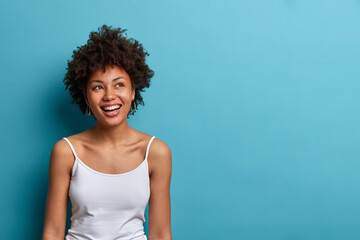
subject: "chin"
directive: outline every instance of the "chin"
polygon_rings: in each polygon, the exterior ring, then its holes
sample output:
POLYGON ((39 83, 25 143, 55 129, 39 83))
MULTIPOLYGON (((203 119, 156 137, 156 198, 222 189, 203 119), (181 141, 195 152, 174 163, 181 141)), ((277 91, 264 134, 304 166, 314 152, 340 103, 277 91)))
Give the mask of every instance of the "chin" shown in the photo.
POLYGON ((119 125, 123 122, 123 119, 116 118, 118 119, 114 119, 106 120, 106 119, 100 122, 101 124, 102 125, 108 127, 115 127, 119 125))

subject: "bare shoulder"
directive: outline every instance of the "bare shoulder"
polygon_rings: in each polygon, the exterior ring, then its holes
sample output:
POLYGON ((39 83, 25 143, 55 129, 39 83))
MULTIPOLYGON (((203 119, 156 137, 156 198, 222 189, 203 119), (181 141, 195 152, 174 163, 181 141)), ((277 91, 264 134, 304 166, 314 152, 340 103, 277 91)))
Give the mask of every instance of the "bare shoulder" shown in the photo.
POLYGON ((55 170, 60 170, 69 172, 69 174, 71 173, 71 169, 75 160, 73 154, 69 145, 66 141, 65 139, 59 139, 54 145, 51 151, 50 162, 50 168, 57 169, 55 170))
POLYGON ((149 151, 148 155, 148 159, 150 167, 150 174, 157 173, 167 174, 171 173, 172 159, 171 150, 169 146, 163 141, 155 137, 152 142, 149 151))
POLYGON ((152 149, 152 156, 154 157, 158 157, 162 158, 171 157, 171 151, 169 146, 163 141, 155 137, 153 140, 151 147, 152 149))
POLYGON ((54 154, 59 157, 70 157, 73 155, 71 149, 69 145, 66 141, 65 139, 59 139, 54 145, 52 149, 52 154, 54 154))
MULTIPOLYGON (((87 139, 88 137, 88 131, 84 131, 84 132, 79 133, 66 137, 71 143, 75 142, 76 143, 79 141, 83 141, 87 139)), ((66 140, 63 139, 65 143, 66 140)))

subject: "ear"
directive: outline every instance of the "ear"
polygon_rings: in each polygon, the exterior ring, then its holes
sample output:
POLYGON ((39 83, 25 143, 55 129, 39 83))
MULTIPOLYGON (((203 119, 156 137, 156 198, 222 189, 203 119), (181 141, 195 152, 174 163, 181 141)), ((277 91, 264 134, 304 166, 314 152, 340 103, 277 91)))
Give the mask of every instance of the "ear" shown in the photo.
POLYGON ((135 89, 133 89, 132 92, 132 99, 135 99, 135 89))

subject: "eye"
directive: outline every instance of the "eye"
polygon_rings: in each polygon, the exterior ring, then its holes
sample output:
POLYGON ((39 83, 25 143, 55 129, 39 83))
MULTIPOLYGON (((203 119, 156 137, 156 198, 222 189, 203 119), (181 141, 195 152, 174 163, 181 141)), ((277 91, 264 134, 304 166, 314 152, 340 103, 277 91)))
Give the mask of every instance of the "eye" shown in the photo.
POLYGON ((95 90, 97 90, 98 87, 102 87, 100 86, 96 86, 92 89, 95 90))
POLYGON ((118 85, 122 85, 123 87, 123 84, 122 83, 118 83, 117 85, 116 83, 116 87, 118 85))

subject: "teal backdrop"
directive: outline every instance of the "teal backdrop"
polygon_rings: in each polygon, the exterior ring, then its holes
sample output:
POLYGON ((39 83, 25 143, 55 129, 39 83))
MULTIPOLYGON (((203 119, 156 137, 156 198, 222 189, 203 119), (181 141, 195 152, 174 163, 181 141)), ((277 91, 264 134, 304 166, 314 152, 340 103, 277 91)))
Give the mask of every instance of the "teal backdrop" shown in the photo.
POLYGON ((43 227, 48 181, 48 167, 51 148, 61 138, 83 131, 95 124, 91 118, 81 115, 78 106, 74 105, 62 81, 73 50, 86 43, 90 32, 105 24, 128 29, 128 36, 139 40, 149 52, 148 63, 155 72, 150 88, 143 93, 145 103, 128 121, 132 127, 157 137, 168 144, 172 152, 173 168, 171 188, 172 232, 174 240, 212 240, 233 239, 256 240, 351 240, 360 239, 360 74, 359 70, 360 46, 360 0, 335 1, 329 0, 275 0, 221 1, 207 0, 157 1, 133 0, 19 1, 1 0, 0 5, 1 129, 1 207, 0 238, 10 240, 41 239, 43 227))

